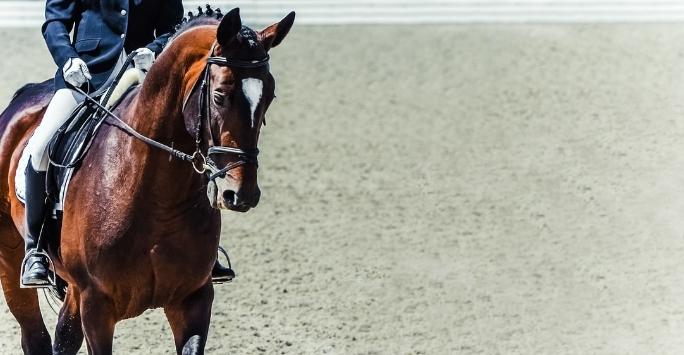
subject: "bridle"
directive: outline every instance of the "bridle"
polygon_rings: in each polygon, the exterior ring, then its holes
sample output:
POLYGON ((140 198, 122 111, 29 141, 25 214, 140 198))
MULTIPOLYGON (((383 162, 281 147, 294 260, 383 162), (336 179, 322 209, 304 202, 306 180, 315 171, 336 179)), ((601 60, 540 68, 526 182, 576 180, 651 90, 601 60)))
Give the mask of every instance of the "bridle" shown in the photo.
POLYGON ((214 44, 201 75, 202 79, 199 89, 199 94, 197 126, 195 137, 196 148, 193 154, 193 167, 198 173, 203 174, 209 170, 209 180, 213 181, 218 177, 223 178, 229 171, 246 164, 255 164, 258 168, 258 160, 259 148, 245 149, 233 147, 219 146, 215 145, 215 141, 211 127, 211 105, 210 101, 211 88, 210 71, 211 65, 215 65, 225 67, 245 69, 257 69, 268 67, 270 58, 268 54, 261 60, 250 61, 214 56, 215 46, 214 44), (213 157, 222 155, 232 155, 238 158, 234 161, 219 169, 213 157), (206 155, 201 154, 202 137, 206 130, 208 137, 208 147, 206 155))
MULTIPOLYGON (((211 64, 225 67, 247 69, 256 69, 268 67, 270 58, 267 54, 262 60, 250 61, 220 57, 214 55, 214 44, 201 75, 201 80, 194 85, 192 93, 199 83, 199 109, 195 134, 195 150, 192 154, 188 154, 160 142, 154 140, 138 132, 105 107, 106 102, 100 103, 79 88, 73 88, 78 92, 85 96, 86 100, 92 103, 106 114, 105 121, 149 145, 165 151, 177 158, 191 163, 194 170, 200 174, 206 174, 211 183, 217 178, 223 178, 229 171, 246 164, 254 164, 258 166, 259 148, 249 149, 216 145, 211 128, 211 105, 209 101, 211 95, 210 72, 211 64), (222 155, 234 155, 237 159, 221 168, 215 161, 213 157, 222 155), (202 142, 204 134, 208 132, 207 153, 202 153, 202 142)), ((125 65, 111 86, 115 86, 125 70, 129 65, 125 65)), ((136 53, 131 53, 131 57, 136 53)))

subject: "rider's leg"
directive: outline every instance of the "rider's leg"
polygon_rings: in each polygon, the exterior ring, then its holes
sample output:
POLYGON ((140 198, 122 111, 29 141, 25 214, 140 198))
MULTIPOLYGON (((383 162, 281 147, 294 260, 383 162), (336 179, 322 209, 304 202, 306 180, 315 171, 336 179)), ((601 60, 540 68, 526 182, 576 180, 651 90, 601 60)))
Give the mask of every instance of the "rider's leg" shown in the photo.
POLYGON ((84 99, 82 95, 71 89, 60 89, 54 95, 46 110, 43 119, 34 132, 28 143, 27 148, 31 155, 34 170, 44 172, 47 170, 49 159, 45 153, 50 140, 61 126, 65 123, 69 116, 73 111, 84 99))
POLYGON ((38 243, 46 211, 46 172, 48 165, 48 157, 46 153, 47 146, 50 140, 56 132, 65 122, 73 111, 83 99, 81 95, 69 89, 62 89, 57 91, 47 108, 43 119, 31 137, 26 148, 30 154, 30 160, 25 172, 26 184, 26 234, 25 238, 26 258, 22 270, 22 287, 40 287, 49 285, 48 274, 48 267, 46 258, 40 254, 36 254, 40 247, 38 243))

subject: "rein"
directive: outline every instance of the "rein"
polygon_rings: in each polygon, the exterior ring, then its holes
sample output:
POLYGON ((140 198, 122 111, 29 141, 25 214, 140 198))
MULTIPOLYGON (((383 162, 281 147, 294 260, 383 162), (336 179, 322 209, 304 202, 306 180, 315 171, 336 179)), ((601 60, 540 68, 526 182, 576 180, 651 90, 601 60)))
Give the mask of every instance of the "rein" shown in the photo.
MULTIPOLYGON (((196 147, 193 153, 189 154, 152 139, 140 133, 133 128, 89 95, 79 88, 73 88, 107 115, 105 121, 145 143, 168 153, 172 156, 191 163, 193 168, 197 173, 202 174, 209 172, 208 179, 212 182, 217 178, 223 178, 229 171, 246 164, 258 164, 259 148, 248 150, 234 147, 216 146, 210 126, 211 114, 211 106, 209 100, 211 89, 209 77, 211 65, 215 65, 234 68, 253 69, 268 67, 270 59, 268 55, 263 59, 255 61, 249 61, 213 56, 214 49, 212 48, 211 55, 207 58, 205 67, 202 74, 199 97, 199 113, 197 119, 197 128, 195 134, 196 147), (239 159, 220 168, 212 157, 221 155, 233 155, 239 159), (206 155, 202 153, 202 139, 206 129, 208 133, 208 147, 206 155)), ((117 78, 131 65, 127 60, 127 65, 123 66, 117 78)))

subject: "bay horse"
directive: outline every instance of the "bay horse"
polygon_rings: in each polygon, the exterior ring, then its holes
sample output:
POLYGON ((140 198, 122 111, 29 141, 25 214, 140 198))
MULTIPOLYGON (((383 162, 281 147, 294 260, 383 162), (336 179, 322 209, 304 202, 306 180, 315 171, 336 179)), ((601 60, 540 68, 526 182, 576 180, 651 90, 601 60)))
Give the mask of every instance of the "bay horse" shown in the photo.
POLYGON ((77 354, 85 338, 89 354, 111 354, 115 325, 122 320, 138 316, 147 309, 162 307, 172 330, 178 354, 202 354, 206 345, 214 292, 211 276, 221 231, 220 208, 244 212, 257 205, 259 198, 256 157, 259 134, 268 108, 274 98, 275 82, 268 65, 268 51, 281 43, 293 25, 295 14, 291 13, 282 20, 258 32, 242 25, 239 10, 235 9, 221 17, 196 17, 182 26, 152 67, 141 87, 124 99, 114 112, 125 124, 147 138, 182 152, 193 152, 191 162, 172 156, 111 124, 102 126, 80 168, 73 176, 65 202, 59 246, 49 250, 57 274, 68 283, 64 304, 60 311, 53 345, 41 315, 36 290, 19 287, 20 265, 23 257, 24 207, 15 194, 14 178, 23 147, 42 117, 53 91, 51 81, 26 86, 18 92, 0 118, 0 277, 7 305, 21 327, 22 347, 25 354, 77 354), (210 176, 198 173, 209 163, 216 167, 210 176))

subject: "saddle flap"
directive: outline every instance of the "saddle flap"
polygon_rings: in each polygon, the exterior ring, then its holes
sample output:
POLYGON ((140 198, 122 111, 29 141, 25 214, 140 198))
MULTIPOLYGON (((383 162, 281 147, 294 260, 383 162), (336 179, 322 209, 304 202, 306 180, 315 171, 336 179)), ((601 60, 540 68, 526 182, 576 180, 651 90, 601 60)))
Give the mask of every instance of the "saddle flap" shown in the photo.
POLYGON ((51 140, 48 146, 48 154, 50 161, 48 169, 47 188, 49 198, 55 205, 55 211, 62 210, 63 202, 70 179, 73 173, 79 166, 85 156, 105 117, 93 106, 84 102, 79 106, 51 140))
POLYGON ((70 168, 76 167, 85 152, 89 140, 93 137, 104 118, 101 114, 96 116, 97 111, 93 106, 83 102, 74 112, 71 116, 52 138, 48 146, 48 152, 51 164, 57 167, 70 168))

